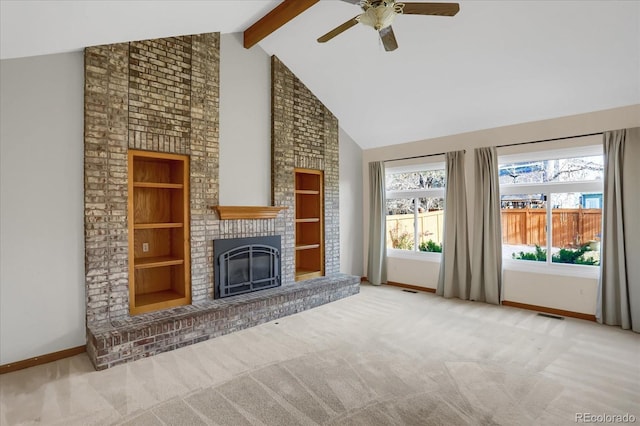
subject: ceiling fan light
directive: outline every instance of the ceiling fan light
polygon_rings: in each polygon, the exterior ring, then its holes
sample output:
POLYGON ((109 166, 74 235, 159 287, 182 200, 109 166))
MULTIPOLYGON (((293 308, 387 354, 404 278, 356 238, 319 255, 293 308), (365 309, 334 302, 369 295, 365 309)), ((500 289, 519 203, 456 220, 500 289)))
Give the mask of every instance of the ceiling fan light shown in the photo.
MULTIPOLYGON (((378 31, 391 25, 397 13, 397 4, 393 2, 386 3, 382 2, 376 6, 367 7, 366 11, 357 17, 358 21, 363 24, 372 27, 378 31)), ((399 11, 403 10, 400 6, 399 11)))

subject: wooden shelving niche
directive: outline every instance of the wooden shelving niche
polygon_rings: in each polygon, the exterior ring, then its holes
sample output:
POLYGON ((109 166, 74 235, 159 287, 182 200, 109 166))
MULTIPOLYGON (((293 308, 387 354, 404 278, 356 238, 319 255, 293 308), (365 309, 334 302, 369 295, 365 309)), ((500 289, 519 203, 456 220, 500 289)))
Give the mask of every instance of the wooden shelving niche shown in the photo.
POLYGON ((182 155, 130 150, 128 175, 129 183, 128 223, 129 229, 129 279, 130 315, 191 304, 190 265, 189 202, 189 157, 182 155))
POLYGON ((319 277, 324 275, 324 252, 323 183, 323 172, 319 170, 301 169, 295 169, 295 193, 296 197, 295 208, 295 218, 296 224, 295 237, 296 259, 296 281, 319 277))

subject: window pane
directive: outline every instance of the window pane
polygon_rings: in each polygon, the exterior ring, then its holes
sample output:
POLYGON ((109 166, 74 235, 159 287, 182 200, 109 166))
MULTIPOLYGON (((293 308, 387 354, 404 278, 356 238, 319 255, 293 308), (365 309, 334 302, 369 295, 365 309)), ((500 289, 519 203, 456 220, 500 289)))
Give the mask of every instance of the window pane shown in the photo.
POLYGON ((503 245, 503 258, 546 262, 546 201, 543 194, 522 194, 520 195, 502 195, 501 200, 501 210, 503 245))
POLYGON ((499 179, 501 184, 526 183, 563 182, 590 181, 603 179, 603 155, 596 156, 579 157, 563 159, 522 162, 501 165, 499 169, 499 179))
POLYGON ((386 173, 386 188, 388 191, 430 188, 443 188, 445 185, 445 172, 444 168, 439 170, 427 170, 414 172, 396 173, 386 173))
POLYGON ((521 162, 502 165, 499 168, 499 180, 500 184, 529 183, 539 183, 544 182, 544 161, 534 161, 530 162, 521 162))
POLYGON ((442 252, 444 212, 444 198, 419 198, 418 228, 419 234, 419 250, 427 252, 442 252))
POLYGON ((553 193, 551 196, 552 216, 552 262, 561 263, 599 265, 600 256, 600 245, 602 214, 602 193, 553 193))
POLYGON ((570 159, 549 160, 547 168, 547 182, 573 182, 578 181, 603 180, 603 155, 598 156, 574 158, 570 159))
POLYGON ((414 210, 414 199, 411 198, 407 199, 387 199, 387 212, 386 221, 387 231, 386 244, 387 248, 406 250, 414 250, 415 245, 414 236, 415 217, 414 210))

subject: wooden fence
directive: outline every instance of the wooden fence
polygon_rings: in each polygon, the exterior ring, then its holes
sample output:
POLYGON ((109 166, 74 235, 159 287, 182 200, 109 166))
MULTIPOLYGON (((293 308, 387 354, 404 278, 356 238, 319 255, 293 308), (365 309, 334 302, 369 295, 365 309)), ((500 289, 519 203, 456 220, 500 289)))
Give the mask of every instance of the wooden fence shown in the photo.
MULTIPOLYGON (((417 213, 420 233, 418 244, 432 240, 438 243, 442 242, 443 232, 443 224, 444 212, 441 210, 421 213, 417 213)), ((405 214, 401 215, 390 215, 386 216, 387 226, 387 247, 393 247, 392 236, 398 237, 404 234, 408 235, 410 241, 413 241, 414 231, 414 214, 405 214)))
MULTIPOLYGON (((601 232, 602 209, 577 209, 552 209, 553 247, 577 247, 592 240, 599 240, 601 232)), ((524 208, 520 209, 501 209, 503 243, 511 245, 538 245, 543 246, 547 245, 546 232, 546 209, 536 208, 524 208)), ((443 233, 443 211, 433 211, 418 214, 419 228, 422 232, 419 243, 431 240, 438 243, 442 241, 443 233)), ((398 237, 404 234, 409 235, 409 240, 413 241, 413 231, 414 214, 409 214, 387 216, 387 247, 393 247, 392 236, 398 237)))
MULTIPOLYGON (((552 246, 557 247, 577 247, 591 240, 599 240, 601 232, 602 209, 580 209, 552 209, 552 233, 553 237, 552 246)), ((502 227, 503 243, 513 245, 532 245, 537 244, 544 247, 547 243, 546 238, 546 209, 524 208, 522 209, 502 209, 502 227)))

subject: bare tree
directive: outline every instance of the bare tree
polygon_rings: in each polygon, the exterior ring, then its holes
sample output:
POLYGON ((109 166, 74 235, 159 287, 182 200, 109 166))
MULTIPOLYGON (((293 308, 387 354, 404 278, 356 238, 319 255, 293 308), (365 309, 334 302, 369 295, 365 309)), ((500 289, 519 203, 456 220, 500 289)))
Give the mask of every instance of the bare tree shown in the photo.
MULTIPOLYGON (((444 170, 429 170, 425 171, 402 173, 388 174, 386 178, 386 186, 387 190, 406 190, 428 188, 442 188, 445 184, 445 175, 444 170)), ((404 198, 402 199, 387 199, 387 206, 388 214, 413 214, 416 198, 404 198)), ((418 211, 422 212, 439 209, 444 207, 442 198, 425 198, 417 198, 418 206, 418 211)))

